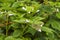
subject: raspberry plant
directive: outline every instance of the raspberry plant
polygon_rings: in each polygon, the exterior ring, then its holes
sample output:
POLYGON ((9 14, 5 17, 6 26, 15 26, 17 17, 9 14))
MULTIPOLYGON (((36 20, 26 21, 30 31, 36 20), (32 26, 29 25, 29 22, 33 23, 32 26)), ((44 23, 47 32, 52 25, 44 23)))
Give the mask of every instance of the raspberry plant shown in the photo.
POLYGON ((0 0, 0 40, 60 40, 60 0, 0 0))

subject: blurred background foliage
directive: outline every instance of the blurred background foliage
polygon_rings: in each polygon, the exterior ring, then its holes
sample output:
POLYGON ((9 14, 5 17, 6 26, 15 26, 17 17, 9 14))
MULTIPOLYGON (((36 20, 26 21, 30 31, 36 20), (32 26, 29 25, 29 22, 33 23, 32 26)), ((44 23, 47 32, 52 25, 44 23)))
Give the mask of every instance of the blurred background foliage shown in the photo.
POLYGON ((60 0, 0 0, 0 40, 60 40, 60 0))

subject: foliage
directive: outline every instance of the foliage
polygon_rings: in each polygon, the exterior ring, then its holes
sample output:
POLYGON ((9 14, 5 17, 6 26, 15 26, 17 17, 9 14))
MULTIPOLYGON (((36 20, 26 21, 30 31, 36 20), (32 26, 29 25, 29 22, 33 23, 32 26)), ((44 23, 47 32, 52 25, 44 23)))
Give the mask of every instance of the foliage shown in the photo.
POLYGON ((60 0, 0 0, 0 40, 60 40, 60 0))

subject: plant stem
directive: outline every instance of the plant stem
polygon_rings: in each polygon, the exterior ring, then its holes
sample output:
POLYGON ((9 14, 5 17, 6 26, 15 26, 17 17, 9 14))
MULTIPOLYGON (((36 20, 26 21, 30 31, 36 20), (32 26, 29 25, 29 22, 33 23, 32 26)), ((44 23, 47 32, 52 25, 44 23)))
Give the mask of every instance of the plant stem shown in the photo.
POLYGON ((25 28, 23 28, 22 36, 24 33, 24 32, 28 27, 28 26, 27 24, 25 28))
POLYGON ((8 14, 6 14, 6 36, 8 36, 8 14))

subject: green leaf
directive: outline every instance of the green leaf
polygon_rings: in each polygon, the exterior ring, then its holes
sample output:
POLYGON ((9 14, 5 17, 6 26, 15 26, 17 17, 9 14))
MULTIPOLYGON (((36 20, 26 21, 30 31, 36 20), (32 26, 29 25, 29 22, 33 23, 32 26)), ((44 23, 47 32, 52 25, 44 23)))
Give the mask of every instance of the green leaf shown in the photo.
POLYGON ((14 20, 15 22, 20 23, 25 23, 26 18, 22 18, 19 20, 14 20))
POLYGON ((1 36, 2 34, 0 36, 0 40, 4 40, 4 36, 1 36))
POLYGON ((31 12, 35 9, 31 6, 26 6, 26 10, 27 12, 31 12))
POLYGON ((22 40, 24 39, 18 38, 15 40, 22 40))
POLYGON ((51 28, 43 26, 42 28, 41 26, 42 31, 44 31, 48 33, 53 33, 53 30, 51 28))
POLYGON ((14 2, 12 6, 14 8, 20 7, 19 6, 19 2, 14 2))
POLYGON ((55 20, 51 20, 51 22, 52 28, 53 28, 60 31, 60 22, 55 20))
POLYGON ((16 39, 12 36, 9 36, 4 39, 6 40, 14 40, 16 39))
POLYGON ((22 36, 22 34, 21 30, 14 30, 13 35, 11 36, 16 37, 22 36))
POLYGON ((60 20, 60 13, 56 13, 57 18, 59 18, 60 20))
POLYGON ((31 27, 30 26, 26 32, 27 34, 28 32, 31 33, 33 36, 35 34, 36 30, 31 27))

